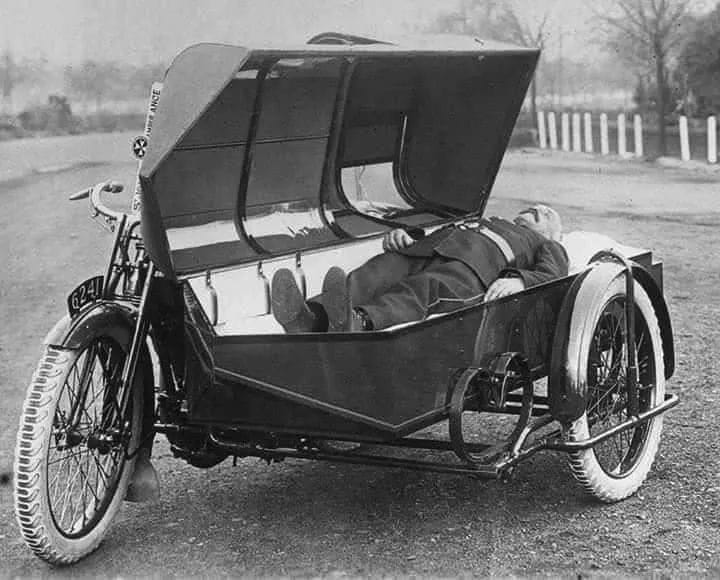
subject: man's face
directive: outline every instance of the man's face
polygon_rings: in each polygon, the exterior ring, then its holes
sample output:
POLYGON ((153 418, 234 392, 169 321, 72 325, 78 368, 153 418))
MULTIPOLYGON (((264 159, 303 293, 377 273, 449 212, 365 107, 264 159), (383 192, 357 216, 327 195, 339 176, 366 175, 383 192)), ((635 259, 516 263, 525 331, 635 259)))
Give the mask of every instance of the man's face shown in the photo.
POLYGON ((560 235, 560 219, 558 214, 550 207, 541 204, 537 204, 519 212, 514 221, 517 225, 522 225, 550 239, 559 239, 560 235))

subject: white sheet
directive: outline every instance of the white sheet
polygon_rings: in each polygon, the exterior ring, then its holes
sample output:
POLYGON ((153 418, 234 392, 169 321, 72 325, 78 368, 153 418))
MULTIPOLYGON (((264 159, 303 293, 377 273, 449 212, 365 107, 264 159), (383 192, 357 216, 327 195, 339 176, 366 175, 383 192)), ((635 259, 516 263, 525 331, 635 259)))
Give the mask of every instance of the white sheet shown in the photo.
MULTIPOLYGON (((257 273, 257 266, 253 265, 231 268, 212 273, 212 283, 218 295, 219 311, 219 323, 215 329, 220 335, 257 334, 283 333, 282 329, 271 314, 265 314, 267 307, 264 283, 257 273)), ((381 239, 375 239, 357 243, 349 247, 335 247, 331 249, 306 253, 303 257, 303 270, 307 281, 308 297, 318 293, 325 273, 331 265, 341 265, 348 271, 359 266, 369 258, 381 251, 381 239)), ((573 274, 585 268, 590 258, 600 250, 613 249, 628 257, 643 253, 641 249, 624 245, 609 237, 598 233, 578 230, 565 234, 561 241, 569 256, 569 272, 573 274)), ((205 286, 205 277, 203 273, 189 280, 205 311, 209 311, 209 294, 205 286)), ((269 281, 276 269, 280 267, 295 269, 294 257, 270 260, 264 263, 264 273, 269 281)))
POLYGON ((621 244, 609 236, 594 232, 577 230, 563 235, 561 241, 567 252, 569 260, 569 272, 572 274, 584 269, 593 255, 602 250, 612 249, 627 257, 633 256, 643 252, 642 249, 621 244))

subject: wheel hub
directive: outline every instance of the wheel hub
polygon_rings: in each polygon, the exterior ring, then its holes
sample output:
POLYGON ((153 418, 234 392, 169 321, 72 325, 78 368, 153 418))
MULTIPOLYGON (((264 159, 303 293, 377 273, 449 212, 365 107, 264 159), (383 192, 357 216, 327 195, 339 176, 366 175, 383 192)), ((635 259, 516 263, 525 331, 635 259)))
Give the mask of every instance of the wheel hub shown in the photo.
POLYGON ((117 431, 113 432, 105 432, 99 431, 89 434, 87 441, 87 445, 88 449, 97 450, 100 455, 106 455, 111 451, 113 447, 117 445, 120 440, 120 435, 117 431))
POLYGON ((56 450, 61 451, 67 450, 77 446, 83 442, 83 435, 78 431, 74 429, 68 429, 58 435, 56 439, 56 450))

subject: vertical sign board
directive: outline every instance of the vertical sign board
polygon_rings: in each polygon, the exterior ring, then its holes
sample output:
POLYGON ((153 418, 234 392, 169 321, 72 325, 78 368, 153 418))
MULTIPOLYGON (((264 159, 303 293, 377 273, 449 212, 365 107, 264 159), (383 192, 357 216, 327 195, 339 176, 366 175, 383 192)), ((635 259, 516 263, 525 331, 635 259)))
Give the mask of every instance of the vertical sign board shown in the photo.
POLYGON ((717 163, 718 156, 717 155, 717 122, 715 116, 710 116, 707 120, 707 144, 708 162, 712 164, 717 163))
POLYGON ((563 112, 561 115, 561 147, 563 151, 570 151, 571 147, 570 140, 570 127, 569 116, 567 112, 563 112))
POLYGON ((601 113, 600 118, 600 133, 601 155, 609 155, 609 142, 608 119, 606 113, 601 113))
POLYGON ((589 153, 593 153, 594 147, 592 132, 592 117, 590 112, 585 112, 583 116, 584 124, 585 152, 589 153))
POLYGON ((162 88, 162 83, 157 82, 152 85, 146 117, 143 135, 135 138, 133 142, 133 153, 138 159, 138 174, 135 185, 132 201, 131 208, 133 215, 139 215, 142 195, 141 186, 139 176, 141 164, 147 148, 152 130, 153 121, 159 101, 162 88))
POLYGON ((547 149, 547 134, 546 127, 545 116, 543 111, 537 111, 537 115, 538 137, 539 145, 541 149, 547 149))
POLYGON ((576 112, 572 114, 572 150, 575 152, 581 152, 581 121, 580 114, 576 112))
POLYGON ((635 157, 641 158, 644 154, 643 141, 643 137, 642 120, 640 114, 634 114, 634 135, 635 153, 635 157))
POLYGON ((691 160, 691 156, 689 138, 689 134, 688 119, 684 114, 679 117, 679 131, 680 137, 681 157, 682 161, 686 162, 691 160))
POLYGON ((626 143, 626 117, 624 113, 620 113, 617 117, 618 147, 618 155, 624 158, 627 154, 626 143))
POLYGON ((549 140, 550 148, 554 150, 557 149, 558 144, 557 139, 557 132, 556 117, 555 112, 551 111, 548 114, 548 124, 549 140))

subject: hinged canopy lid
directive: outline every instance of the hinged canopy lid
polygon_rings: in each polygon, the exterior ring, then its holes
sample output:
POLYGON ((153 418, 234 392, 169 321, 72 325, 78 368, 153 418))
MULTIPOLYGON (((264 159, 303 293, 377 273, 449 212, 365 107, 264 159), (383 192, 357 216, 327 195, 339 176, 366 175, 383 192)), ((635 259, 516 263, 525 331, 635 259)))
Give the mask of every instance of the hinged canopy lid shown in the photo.
POLYGON ((280 254, 315 248, 381 232, 398 225, 419 226, 463 214, 483 211, 540 52, 466 37, 433 37, 394 44, 327 32, 298 47, 250 48, 211 44, 194 45, 178 55, 167 72, 154 119, 149 146, 141 167, 143 236, 151 258, 168 277, 280 254))

